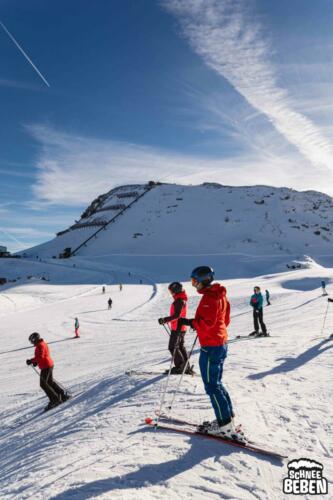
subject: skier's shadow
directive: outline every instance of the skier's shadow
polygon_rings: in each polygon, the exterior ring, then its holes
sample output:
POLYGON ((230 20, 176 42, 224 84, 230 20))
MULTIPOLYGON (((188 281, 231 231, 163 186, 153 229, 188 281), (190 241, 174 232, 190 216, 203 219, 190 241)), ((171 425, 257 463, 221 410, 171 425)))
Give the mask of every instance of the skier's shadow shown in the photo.
POLYGON ((314 298, 307 300, 307 301, 292 308, 292 310, 295 310, 304 306, 308 304, 321 298, 323 296, 321 295, 319 296, 318 296, 314 298))
POLYGON ((331 343, 327 345, 327 341, 328 340, 324 339, 304 352, 295 357, 290 357, 280 358, 276 361, 282 361, 282 363, 270 370, 265 371, 249 375, 247 378, 254 380, 261 379, 267 376, 276 374, 281 373, 289 372, 300 367, 324 352, 329 349, 332 348, 333 344, 331 343))
MULTIPOLYGON (((77 499, 84 500, 96 497, 103 494, 109 493, 112 499, 111 492, 115 490, 125 490, 124 494, 129 493, 129 490, 143 491, 147 486, 152 487, 156 485, 162 484, 187 471, 192 469, 203 461, 214 456, 215 461, 218 461, 220 457, 226 457, 234 453, 239 453, 239 451, 233 447, 196 436, 191 436, 188 443, 190 445, 187 451, 181 456, 166 462, 143 465, 139 468, 122 476, 116 475, 112 477, 105 479, 96 480, 78 487, 71 488, 51 498, 50 500, 60 500, 77 499)), ((282 465, 279 459, 271 457, 263 457, 256 453, 256 457, 269 462, 275 465, 282 465)), ((220 495, 219 485, 216 485, 216 495, 220 495)), ((156 432, 152 429, 147 429, 145 433, 156 432)), ((242 450, 243 453, 254 454, 246 450, 242 450)))

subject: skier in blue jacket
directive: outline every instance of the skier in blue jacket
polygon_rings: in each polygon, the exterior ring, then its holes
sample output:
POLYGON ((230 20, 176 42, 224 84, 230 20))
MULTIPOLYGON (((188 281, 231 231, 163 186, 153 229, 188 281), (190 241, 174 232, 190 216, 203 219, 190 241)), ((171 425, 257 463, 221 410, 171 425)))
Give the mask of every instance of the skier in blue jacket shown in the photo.
POLYGON ((249 335, 252 336, 257 335, 264 336, 268 336, 266 326, 263 320, 263 297, 260 290, 260 287, 256 286, 254 288, 254 294, 251 296, 250 303, 253 309, 254 331, 249 335), (262 331, 263 332, 259 333, 259 323, 262 331))

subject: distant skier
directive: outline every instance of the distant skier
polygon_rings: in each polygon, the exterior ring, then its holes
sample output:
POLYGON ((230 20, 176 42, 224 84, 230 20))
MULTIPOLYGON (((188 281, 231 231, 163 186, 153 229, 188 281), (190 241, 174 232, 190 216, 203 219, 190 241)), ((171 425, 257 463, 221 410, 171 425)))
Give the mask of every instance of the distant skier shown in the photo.
POLYGON ((265 292, 266 300, 266 304, 267 306, 271 305, 270 300, 270 295, 269 290, 266 289, 265 292))
POLYGON ((121 283, 119 285, 119 291, 121 292, 123 287, 121 283))
POLYGON ((108 300, 108 309, 110 310, 112 307, 112 300, 110 297, 108 300))
MULTIPOLYGON (((174 359, 174 366, 171 370, 171 374, 182 374, 188 359, 188 355, 184 343, 184 339, 187 328, 186 325, 181 325, 178 329, 178 318, 185 318, 187 313, 187 302, 188 298, 181 283, 177 282, 172 282, 168 287, 168 289, 173 298, 173 301, 170 308, 170 316, 159 318, 158 322, 162 325, 166 323, 170 323, 170 330, 171 330, 168 348, 174 359)), ((189 365, 186 370, 187 375, 194 373, 189 365)))
POLYGON ((78 318, 75 318, 74 329, 75 327, 75 338, 79 338, 80 337, 79 332, 79 322, 78 318))
POLYGON ((322 296, 327 296, 328 294, 326 290, 326 284, 324 280, 321 281, 322 292, 322 296))
POLYGON ((254 331, 249 335, 252 336, 257 335, 264 336, 268 336, 266 326, 263 320, 263 298, 259 287, 255 285, 254 290, 254 294, 251 296, 250 303, 253 309, 254 331), (263 332, 259 333, 259 323, 262 331, 263 332))
POLYGON ((212 284, 214 277, 214 272, 212 268, 207 266, 201 266, 194 269, 191 274, 192 285, 202 297, 198 306, 194 319, 179 318, 179 324, 187 324, 197 331, 198 336, 201 347, 199 362, 200 370, 206 393, 209 397, 217 419, 211 422, 205 422, 198 428, 202 431, 227 438, 240 441, 245 441, 243 433, 239 429, 235 429, 233 421, 234 413, 231 399, 228 392, 222 383, 223 364, 227 356, 227 327, 230 322, 230 305, 227 299, 225 287, 217 283, 212 284))
POLYGON ((105 286, 103 286, 102 289, 102 294, 105 294, 105 286))
POLYGON ((35 347, 35 354, 33 358, 26 360, 26 364, 40 367, 40 386, 50 400, 48 404, 45 408, 45 412, 69 399, 69 394, 62 389, 53 379, 53 371, 54 363, 51 357, 47 343, 40 337, 39 333, 35 332, 29 336, 29 340, 35 347))

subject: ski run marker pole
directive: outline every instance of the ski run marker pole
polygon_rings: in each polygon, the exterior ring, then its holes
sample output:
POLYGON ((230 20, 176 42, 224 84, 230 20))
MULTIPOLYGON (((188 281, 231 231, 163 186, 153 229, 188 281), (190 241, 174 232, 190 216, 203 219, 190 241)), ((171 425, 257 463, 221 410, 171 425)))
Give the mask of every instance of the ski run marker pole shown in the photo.
POLYGON ((330 301, 328 298, 327 305, 325 313, 322 327, 321 332, 321 336, 323 335, 326 322, 327 315, 330 301))

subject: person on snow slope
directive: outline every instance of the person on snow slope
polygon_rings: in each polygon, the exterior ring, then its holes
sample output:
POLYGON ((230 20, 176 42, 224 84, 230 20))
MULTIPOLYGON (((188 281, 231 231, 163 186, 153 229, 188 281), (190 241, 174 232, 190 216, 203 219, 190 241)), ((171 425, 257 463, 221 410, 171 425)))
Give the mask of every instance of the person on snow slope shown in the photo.
POLYGON ((194 319, 180 318, 179 323, 191 326, 197 333, 201 347, 199 361, 200 370, 206 393, 210 398, 216 418, 213 422, 205 422, 199 427, 200 431, 230 439, 244 441, 244 436, 240 429, 236 429, 233 422, 234 414, 232 402, 229 394, 222 382, 223 367, 227 356, 228 344, 227 326, 230 322, 230 305, 227 299, 226 288, 218 283, 212 283, 214 279, 214 272, 212 268, 207 266, 201 266, 194 269, 191 274, 192 285, 202 297, 197 308, 194 319))
POLYGON ((26 360, 26 364, 40 367, 40 386, 49 398, 49 403, 45 408, 45 412, 70 398, 69 394, 62 389, 53 379, 53 371, 54 363, 51 357, 47 343, 40 337, 39 333, 35 332, 29 336, 29 340, 35 347, 35 354, 33 358, 26 360))
POLYGON ((80 327, 78 318, 76 316, 74 326, 75 334, 75 338, 79 338, 80 337, 79 332, 79 327, 80 327))
POLYGON ((254 293, 251 297, 250 302, 251 307, 252 305, 253 311, 254 331, 248 335, 253 336, 268 336, 266 326, 263 320, 263 297, 260 290, 260 286, 254 286, 254 293), (262 331, 263 332, 259 333, 259 323, 262 331))
MULTIPOLYGON (((188 359, 188 355, 184 343, 185 334, 187 329, 186 325, 182 325, 178 326, 178 322, 179 318, 185 318, 187 313, 187 302, 188 298, 186 293, 183 288, 182 284, 178 282, 172 282, 168 287, 168 289, 173 298, 173 301, 170 308, 170 314, 169 316, 158 319, 159 324, 163 325, 166 323, 170 323, 170 336, 168 349, 173 357, 175 366, 171 370, 171 374, 182 374, 188 359)), ((187 366, 185 373, 192 375, 193 371, 191 367, 187 366)))

